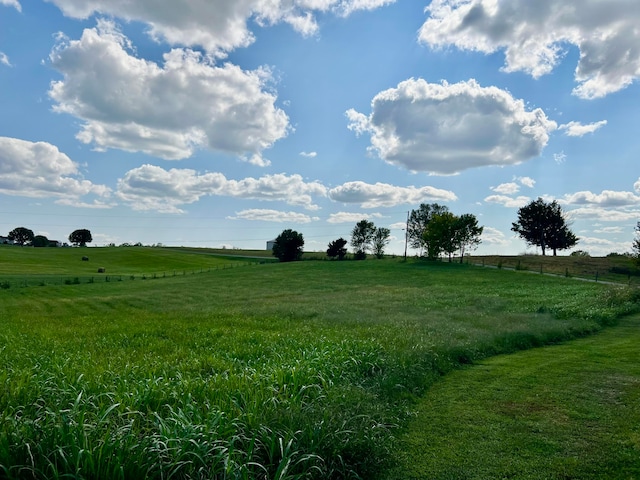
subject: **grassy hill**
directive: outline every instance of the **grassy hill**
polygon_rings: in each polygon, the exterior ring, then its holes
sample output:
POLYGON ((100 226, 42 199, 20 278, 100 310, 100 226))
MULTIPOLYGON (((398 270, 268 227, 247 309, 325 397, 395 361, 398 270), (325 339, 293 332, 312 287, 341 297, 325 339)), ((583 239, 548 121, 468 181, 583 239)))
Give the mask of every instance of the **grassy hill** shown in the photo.
MULTIPOLYGON (((557 342, 597 332, 625 314, 640 311, 640 299, 636 289, 467 265, 386 259, 357 262, 314 261, 285 264, 247 263, 240 268, 213 268, 196 275, 158 276, 150 280, 46 285, 41 287, 0 289, 0 385, 0 476, 8 478, 315 478, 374 478, 393 458, 394 436, 412 417, 416 402, 438 378, 451 370, 492 355, 557 342)), ((59 260, 45 259, 37 249, 1 248, 3 271, 19 276, 42 270, 78 276, 78 268, 88 268, 80 256, 125 274, 157 266, 159 271, 230 260, 196 252, 167 249, 53 249, 59 260)))

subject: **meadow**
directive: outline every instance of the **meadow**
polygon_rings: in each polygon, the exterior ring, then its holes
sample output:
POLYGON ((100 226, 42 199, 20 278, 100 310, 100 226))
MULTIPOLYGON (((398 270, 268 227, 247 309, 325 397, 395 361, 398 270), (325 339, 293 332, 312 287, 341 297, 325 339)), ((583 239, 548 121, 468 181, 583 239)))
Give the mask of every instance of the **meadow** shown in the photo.
POLYGON ((99 264, 129 280, 13 285, 0 290, 0 415, 0 476, 6 478, 217 478, 222 479, 377 478, 393 466, 402 444, 400 435, 416 414, 421 397, 446 373, 490 356, 550 344, 595 333, 640 310, 638 289, 511 271, 415 260, 315 261, 275 264, 174 249, 44 249, 50 257, 16 266, 16 247, 0 248, 0 276, 83 275, 99 264), (186 274, 159 275, 175 270, 186 274), (79 260, 86 253, 90 262, 79 260))

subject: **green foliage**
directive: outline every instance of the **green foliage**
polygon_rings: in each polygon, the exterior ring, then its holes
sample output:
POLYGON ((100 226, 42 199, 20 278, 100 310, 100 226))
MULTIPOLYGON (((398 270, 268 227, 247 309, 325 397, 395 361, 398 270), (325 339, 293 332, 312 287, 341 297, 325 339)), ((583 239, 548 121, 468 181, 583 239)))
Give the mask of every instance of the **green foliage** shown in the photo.
POLYGON ((285 229, 276 239, 273 248, 273 255, 282 262, 288 262, 300 260, 302 256, 304 243, 304 239, 302 234, 290 229, 285 229))
POLYGON ((547 254, 545 249, 552 248, 554 257, 558 250, 568 249, 576 245, 579 239, 570 230, 560 206, 555 200, 547 204, 540 196, 537 200, 531 202, 518 210, 518 221, 513 223, 511 230, 515 232, 530 245, 540 246, 543 255, 547 254))
POLYGON ((32 246, 37 247, 48 247, 49 245, 49 241, 47 237, 42 235, 37 235, 33 238, 32 242, 32 246))
POLYGON ((581 250, 576 250, 572 252, 571 252, 570 256, 575 257, 590 257, 590 255, 587 251, 581 250))
POLYGON ((635 228, 636 235, 633 241, 632 248, 632 252, 639 266, 640 264, 640 222, 638 222, 635 228))
POLYGON ((410 246, 415 249, 428 252, 428 246, 425 242, 424 233, 429 223, 433 216, 442 214, 448 212, 448 207, 436 203, 430 204, 422 203, 417 210, 412 210, 410 213, 407 224, 407 238, 410 246))
POLYGON ((377 227, 372 242, 372 248, 373 252, 378 259, 383 258, 385 247, 389 244, 390 240, 390 229, 383 227, 377 227))
POLYGON ((73 231, 69 236, 69 241, 73 244, 77 246, 85 247, 87 243, 92 242, 92 236, 90 231, 86 229, 79 229, 73 231))
POLYGON ((18 227, 9 232, 8 236, 9 240, 14 242, 21 246, 23 246, 28 243, 32 242, 34 238, 34 234, 32 230, 24 227, 18 227))
POLYGON ((364 219, 356 224, 351 233, 351 245, 354 249, 356 259, 361 260, 365 259, 367 253, 372 247, 372 243, 376 233, 376 228, 373 222, 364 219))
POLYGON ((452 256, 456 251, 460 251, 460 263, 462 263, 466 249, 474 249, 480 242, 480 236, 484 228, 479 226, 475 216, 471 214, 465 214, 457 216, 448 211, 441 214, 437 214, 433 215, 423 234, 424 242, 427 247, 427 254, 430 259, 435 259, 442 253, 447 254, 451 263, 452 256))
POLYGON ((328 248, 326 253, 329 258, 338 258, 338 260, 343 260, 346 255, 347 251, 346 246, 348 241, 343 238, 338 239, 333 241, 328 244, 328 248))

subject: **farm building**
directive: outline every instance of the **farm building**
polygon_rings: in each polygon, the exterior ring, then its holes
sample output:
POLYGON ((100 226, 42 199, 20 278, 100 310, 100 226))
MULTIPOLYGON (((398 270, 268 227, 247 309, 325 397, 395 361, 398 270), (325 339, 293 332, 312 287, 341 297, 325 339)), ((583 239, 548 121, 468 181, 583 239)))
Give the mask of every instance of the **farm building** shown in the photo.
POLYGON ((272 251, 276 240, 274 239, 275 240, 270 240, 266 242, 266 250, 268 251, 272 251))

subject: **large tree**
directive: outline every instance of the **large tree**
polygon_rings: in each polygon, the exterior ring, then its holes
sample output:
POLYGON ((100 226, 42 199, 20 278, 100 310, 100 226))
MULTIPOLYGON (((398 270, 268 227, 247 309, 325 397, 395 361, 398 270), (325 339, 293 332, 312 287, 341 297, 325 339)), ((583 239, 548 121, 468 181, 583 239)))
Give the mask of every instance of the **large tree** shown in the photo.
POLYGON ((85 244, 92 242, 92 236, 90 231, 86 229, 79 229, 74 231, 70 234, 68 238, 71 243, 77 246, 84 247, 87 245, 85 244))
POLYGON ((515 232, 530 245, 539 246, 542 251, 542 255, 546 255, 546 248, 553 249, 553 255, 556 256, 558 250, 568 249, 576 245, 579 240, 570 229, 560 206, 555 200, 549 203, 545 202, 541 197, 518 210, 518 221, 513 223, 511 230, 515 232))
POLYGON ((32 241, 32 245, 35 247, 48 247, 50 243, 47 237, 42 235, 36 235, 32 241))
POLYGON ((33 231, 27 228, 23 227, 18 227, 11 231, 8 235, 9 240, 13 241, 23 247, 26 243, 32 242, 35 237, 33 231))
POLYGON ((390 241, 390 229, 384 227, 380 227, 376 229, 372 242, 373 252, 377 258, 381 259, 384 255, 384 251, 386 247, 390 241))
POLYGON ((456 243, 456 226, 458 217, 447 211, 442 213, 433 215, 426 227, 423 236, 427 249, 427 256, 431 259, 436 259, 443 252, 449 255, 449 261, 451 261, 452 254, 456 251, 458 247, 456 243))
POLYGON ((428 224, 434 215, 438 215, 448 211, 447 207, 436 203, 430 204, 423 203, 417 209, 410 212, 407 224, 407 241, 412 248, 420 250, 421 255, 424 250, 428 253, 428 245, 424 235, 426 229, 428 224))
POLYGON ((351 246, 354 248, 356 259, 365 259, 367 253, 371 248, 374 237, 376 232, 376 228, 373 222, 364 219, 356 224, 351 233, 351 246))
POLYGON ((285 229, 275 240, 273 250, 273 255, 278 258, 282 262, 287 262, 300 260, 303 253, 304 239, 302 234, 290 229, 285 229))
POLYGON ((348 241, 343 238, 338 239, 333 241, 328 244, 328 248, 326 252, 328 257, 333 258, 337 258, 342 261, 346 255, 347 251, 346 246, 348 241))

